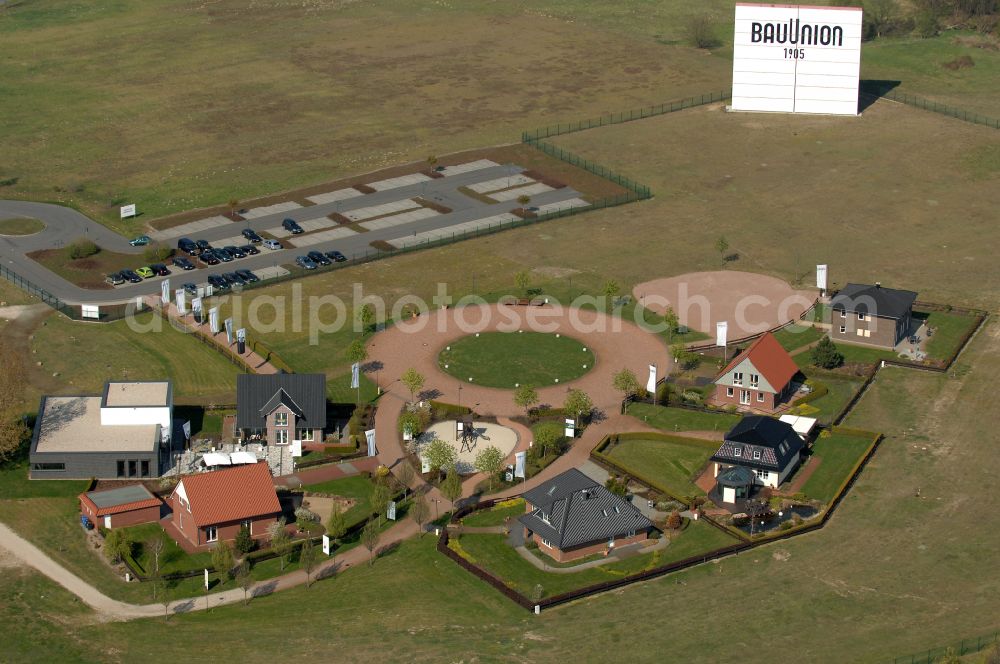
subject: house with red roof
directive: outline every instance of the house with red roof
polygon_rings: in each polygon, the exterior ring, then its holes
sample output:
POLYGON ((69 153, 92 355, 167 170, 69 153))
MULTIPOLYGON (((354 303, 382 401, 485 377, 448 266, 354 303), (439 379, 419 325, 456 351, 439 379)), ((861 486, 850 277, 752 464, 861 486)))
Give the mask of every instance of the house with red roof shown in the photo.
POLYGON ((170 495, 168 502, 172 510, 173 531, 178 532, 194 546, 207 548, 219 541, 234 540, 242 527, 247 527, 254 539, 266 536, 268 527, 279 519, 281 508, 274 486, 272 476, 266 461, 183 477, 170 495))
POLYGON ((799 370, 793 359, 772 334, 768 331, 732 360, 715 379, 716 390, 713 402, 717 405, 725 406, 732 405, 744 409, 768 412, 775 412, 794 391, 792 380, 799 370))

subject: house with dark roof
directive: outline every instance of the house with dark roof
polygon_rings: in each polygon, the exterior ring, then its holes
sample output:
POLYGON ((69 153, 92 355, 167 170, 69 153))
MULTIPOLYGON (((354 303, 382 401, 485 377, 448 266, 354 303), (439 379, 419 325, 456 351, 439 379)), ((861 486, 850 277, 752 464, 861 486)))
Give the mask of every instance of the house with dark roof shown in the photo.
POLYGON ((168 503, 172 511, 171 519, 173 528, 168 530, 176 537, 178 533, 196 547, 207 548, 219 541, 234 540, 242 527, 248 528, 252 537, 256 539, 266 535, 268 527, 279 519, 281 508, 274 486, 272 476, 266 461, 181 477, 169 498, 168 503))
POLYGON ((95 525, 108 529, 141 524, 158 522, 163 502, 140 483, 108 490, 87 492, 79 495, 81 513, 95 525))
POLYGON ((731 406, 774 413, 794 392, 793 378, 798 374, 799 370, 793 359, 772 334, 767 331, 730 362, 714 380, 716 387, 714 401, 717 405, 731 406))
POLYGON ((518 518, 525 529, 525 537, 537 543, 540 550, 560 562, 569 561, 610 550, 617 546, 623 546, 646 540, 654 525, 636 507, 576 469, 570 469, 522 495, 526 503, 526 514, 518 518))
POLYGON ((909 335, 913 323, 912 308, 917 296, 916 292, 883 287, 879 282, 873 285, 849 283, 831 299, 830 307, 832 311, 830 335, 834 341, 862 344, 892 349, 909 335))
POLYGON ((244 441, 261 442, 273 445, 285 445, 294 440, 322 442, 327 423, 326 378, 324 374, 238 374, 237 379, 237 403, 236 428, 238 436, 244 441))
POLYGON ((753 485, 777 488, 797 467, 805 444, 803 440, 790 424, 767 416, 759 415, 744 416, 725 436, 724 442, 710 460, 714 465, 713 475, 716 479, 718 492, 722 496, 722 503, 734 503, 744 495, 748 498, 752 487, 746 481, 750 479, 753 485), (727 472, 735 468, 741 468, 745 471, 727 472), (739 487, 747 490, 740 496, 739 487))

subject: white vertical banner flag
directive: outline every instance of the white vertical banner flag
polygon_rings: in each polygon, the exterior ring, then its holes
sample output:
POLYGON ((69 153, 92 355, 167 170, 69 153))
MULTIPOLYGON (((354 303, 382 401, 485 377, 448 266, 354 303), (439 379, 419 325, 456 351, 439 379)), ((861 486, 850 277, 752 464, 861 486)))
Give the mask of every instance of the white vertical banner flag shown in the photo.
POLYGON ((372 457, 377 455, 377 451, 375 437, 375 428, 370 430, 366 430, 365 433, 368 449, 368 456, 372 457))
POLYGON ((220 333, 219 312, 219 307, 214 307, 209 310, 209 320, 211 333, 214 335, 220 333))
POLYGON ((431 469, 429 460, 426 457, 422 456, 420 457, 421 465, 421 473, 429 473, 431 469))
POLYGON ((396 512, 396 501, 390 501, 387 508, 387 519, 390 520, 395 521, 397 517, 396 512))
POLYGON ((359 389, 359 373, 360 367, 359 363, 356 362, 352 364, 351 385, 351 389, 359 389))
POLYGON ((161 301, 162 305, 167 306, 170 301, 170 279, 164 279, 161 283, 161 301))
POLYGON ((726 347, 727 343, 727 336, 728 324, 725 320, 721 322, 717 322, 716 327, 716 346, 726 347))
POLYGON ((322 549, 324 554, 328 556, 330 555, 331 547, 331 540, 329 535, 324 534, 322 537, 322 549))
POLYGON ((197 297, 192 300, 192 312, 194 316, 198 318, 200 323, 202 311, 202 297, 197 297))
POLYGON ((227 340, 228 345, 232 345, 234 341, 233 319, 230 317, 224 320, 224 327, 226 332, 227 340))
POLYGON ((827 264, 820 264, 816 266, 816 287, 821 290, 825 291, 827 288, 827 264))
POLYGON ((175 301, 177 310, 179 315, 185 315, 187 312, 186 292, 183 288, 175 290, 175 301))
POLYGON ((514 476, 520 478, 525 478, 525 470, 526 452, 523 451, 515 453, 515 465, 514 476))
POLYGON ((648 392, 653 393, 656 391, 657 375, 657 366, 654 364, 648 364, 649 371, 649 375, 646 388, 648 392))

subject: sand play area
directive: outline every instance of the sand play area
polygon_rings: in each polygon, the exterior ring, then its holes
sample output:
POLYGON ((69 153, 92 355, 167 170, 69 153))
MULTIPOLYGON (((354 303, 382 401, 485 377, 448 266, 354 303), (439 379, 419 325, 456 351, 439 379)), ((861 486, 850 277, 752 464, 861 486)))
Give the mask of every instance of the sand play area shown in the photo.
POLYGON ((470 446, 463 450, 461 441, 457 436, 456 420, 447 420, 433 425, 419 437, 416 443, 416 451, 419 456, 421 448, 437 438, 449 443, 455 450, 458 457, 457 468, 460 473, 466 474, 475 472, 474 463, 476 455, 481 449, 491 446, 499 449, 506 459, 513 451, 518 441, 518 435, 513 429, 494 423, 477 421, 473 422, 474 436, 470 446))

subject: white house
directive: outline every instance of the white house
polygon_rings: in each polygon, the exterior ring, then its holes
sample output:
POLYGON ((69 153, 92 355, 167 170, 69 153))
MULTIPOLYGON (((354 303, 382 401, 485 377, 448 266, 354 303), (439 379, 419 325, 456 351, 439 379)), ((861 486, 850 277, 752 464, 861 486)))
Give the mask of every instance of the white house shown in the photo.
MULTIPOLYGON (((787 478, 798 465, 804 441, 790 424, 767 416, 755 415, 745 417, 727 433, 723 443, 710 460, 714 465, 714 477, 718 479, 723 471, 735 467, 742 467, 752 471, 754 484, 776 488, 787 478)), ((726 487, 720 484, 720 491, 726 487)))

